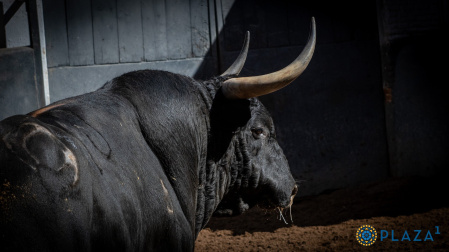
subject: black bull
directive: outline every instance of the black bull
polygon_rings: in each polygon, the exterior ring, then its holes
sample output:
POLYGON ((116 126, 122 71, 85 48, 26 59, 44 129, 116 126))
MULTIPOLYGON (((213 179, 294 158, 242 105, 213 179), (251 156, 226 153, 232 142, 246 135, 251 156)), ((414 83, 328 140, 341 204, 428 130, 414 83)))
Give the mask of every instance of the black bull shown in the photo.
POLYGON ((0 244, 2 250, 73 251, 103 250, 126 251, 159 250, 193 250, 196 237, 212 215, 237 215, 255 205, 267 208, 290 208, 297 189, 286 159, 276 140, 272 118, 256 97, 277 90, 290 83, 305 69, 313 53, 315 42, 315 25, 312 19, 312 33, 306 48, 294 62, 282 70, 268 75, 249 77, 237 77, 244 63, 248 47, 248 38, 238 60, 221 76, 202 82, 168 72, 147 70, 128 73, 114 79, 95 92, 64 100, 28 114, 10 117, 0 122, 0 205, 0 244))

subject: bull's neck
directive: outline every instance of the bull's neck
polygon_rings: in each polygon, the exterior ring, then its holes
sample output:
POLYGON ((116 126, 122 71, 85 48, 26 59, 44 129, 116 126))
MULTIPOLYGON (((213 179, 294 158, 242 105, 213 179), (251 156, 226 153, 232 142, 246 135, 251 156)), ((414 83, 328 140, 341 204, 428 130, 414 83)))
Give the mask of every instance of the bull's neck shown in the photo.
POLYGON ((203 92, 202 92, 204 101, 209 110, 208 123, 209 121, 208 134, 207 161, 205 166, 199 171, 197 199, 196 224, 196 228, 197 234, 205 226, 223 198, 232 188, 237 180, 239 168, 245 163, 241 151, 241 138, 238 134, 234 134, 232 129, 236 129, 236 124, 228 125, 229 121, 236 122, 232 108, 228 108, 228 103, 219 90, 222 82, 229 77, 217 77, 202 83, 203 92), (207 92, 207 97, 204 96, 207 92), (223 113, 223 110, 228 113, 223 113))
POLYGON ((216 210, 218 206, 228 193, 237 190, 243 177, 242 171, 247 170, 249 163, 248 154, 244 146, 242 133, 239 131, 235 133, 231 131, 222 133, 221 128, 218 130, 213 130, 217 123, 211 118, 212 130, 209 135, 208 144, 208 152, 206 166, 199 174, 199 181, 197 207, 197 211, 196 228, 198 232, 205 226, 216 210))
POLYGON ((235 146, 238 145, 236 139, 233 139, 229 146, 228 150, 221 159, 217 160, 210 159, 207 163, 204 171, 200 172, 200 176, 198 192, 198 198, 197 221, 196 225, 197 233, 204 227, 212 216, 218 205, 224 197, 234 186, 238 176, 238 167, 242 165, 238 162, 239 159, 236 154, 236 150, 235 146))

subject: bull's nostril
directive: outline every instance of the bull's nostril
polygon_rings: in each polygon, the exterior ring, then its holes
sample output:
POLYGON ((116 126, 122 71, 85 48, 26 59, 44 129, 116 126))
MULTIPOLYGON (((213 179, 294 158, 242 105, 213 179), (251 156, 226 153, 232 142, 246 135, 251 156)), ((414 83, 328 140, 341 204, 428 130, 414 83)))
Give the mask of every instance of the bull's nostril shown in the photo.
POLYGON ((292 192, 292 195, 296 195, 298 191, 298 189, 297 185, 295 185, 292 192))

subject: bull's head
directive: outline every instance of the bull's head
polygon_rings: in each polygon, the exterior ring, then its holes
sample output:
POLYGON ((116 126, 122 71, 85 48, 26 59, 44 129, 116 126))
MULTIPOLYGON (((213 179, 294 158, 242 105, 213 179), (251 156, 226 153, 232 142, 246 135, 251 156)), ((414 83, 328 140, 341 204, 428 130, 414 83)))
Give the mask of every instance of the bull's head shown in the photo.
POLYGON ((214 215, 238 215, 255 204, 265 208, 286 208, 291 206, 298 189, 289 167, 288 162, 276 139, 273 121, 267 110, 256 97, 270 93, 285 87, 298 77, 305 69, 309 63, 314 52, 316 36, 314 19, 312 17, 312 30, 309 40, 301 54, 289 65, 283 69, 276 72, 260 76, 244 77, 237 77, 244 64, 248 50, 249 34, 247 34, 244 46, 238 58, 225 73, 220 76, 224 79, 220 80, 221 91, 216 94, 212 107, 211 120, 213 143, 213 153, 218 156, 208 158, 214 160, 218 170, 216 176, 217 184, 221 184, 218 189, 217 197, 222 199, 216 210, 214 215), (224 176, 219 174, 230 174, 230 176, 224 176))

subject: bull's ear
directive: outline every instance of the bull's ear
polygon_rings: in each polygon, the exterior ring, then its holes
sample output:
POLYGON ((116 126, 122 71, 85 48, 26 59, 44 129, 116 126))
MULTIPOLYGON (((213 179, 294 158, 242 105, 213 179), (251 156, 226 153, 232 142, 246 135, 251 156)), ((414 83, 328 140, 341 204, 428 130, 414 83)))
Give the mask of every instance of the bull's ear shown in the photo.
POLYGON ((311 25, 311 32, 307 44, 299 56, 288 66, 276 72, 260 76, 242 77, 227 79, 222 85, 223 94, 230 99, 246 99, 271 93, 285 87, 298 77, 307 67, 312 57, 315 48, 316 38, 315 19, 312 16, 311 25))
POLYGON ((235 75, 239 75, 239 74, 243 67, 245 63, 248 51, 250 38, 250 34, 249 31, 247 31, 245 37, 244 44, 239 55, 232 65, 223 73, 219 76, 235 75))

